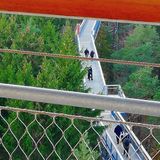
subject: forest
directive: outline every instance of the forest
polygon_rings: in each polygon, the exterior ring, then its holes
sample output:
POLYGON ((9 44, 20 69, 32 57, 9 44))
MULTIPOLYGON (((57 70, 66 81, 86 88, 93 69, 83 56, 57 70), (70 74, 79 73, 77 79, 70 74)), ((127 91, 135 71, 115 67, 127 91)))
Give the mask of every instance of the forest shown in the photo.
MULTIPOLYGON (((0 145, 1 154, 0 155, 0 159, 9 159, 9 153, 12 153, 12 159, 16 160, 25 159, 25 154, 34 160, 37 159, 42 159, 41 153, 46 158, 50 155, 49 159, 58 159, 58 155, 64 160, 68 157, 71 152, 71 148, 66 142, 65 138, 71 143, 69 144, 73 147, 77 144, 81 136, 81 134, 76 130, 74 126, 69 127, 72 123, 70 119, 58 117, 53 118, 39 115, 37 117, 38 120, 31 123, 34 119, 33 115, 28 115, 24 113, 19 113, 18 117, 22 120, 17 119, 16 113, 12 112, 2 111, 2 114, 6 121, 5 122, 1 115, 0 120, 0 137, 3 137, 3 142, 4 146, 0 145), (43 136, 44 128, 47 128, 46 131, 47 136, 43 136), (53 142, 57 146, 54 146, 50 143, 49 139, 53 142), (6 131, 8 127, 7 123, 10 124, 10 130, 6 131), (25 126, 28 126, 28 132, 25 131, 25 126), (38 146, 34 143, 33 139, 38 142, 38 146), (39 149, 34 150, 35 146, 39 149), (61 132, 67 130, 65 133, 61 132), (60 138, 65 135, 63 139, 60 138), (54 125, 50 125, 54 122, 54 125)), ((75 39, 74 29, 77 22, 76 20, 59 19, 53 18, 12 15, 8 15, 0 14, 0 48, 9 49, 15 49, 24 50, 62 54, 73 55, 78 55, 78 51, 75 39)), ((81 68, 80 60, 68 60, 34 56, 13 54, 9 53, 0 53, 0 83, 16 84, 20 85, 50 88, 72 91, 88 92, 88 89, 84 89, 83 80, 87 70, 81 68)), ((86 116, 92 116, 94 117, 101 112, 97 110, 93 111, 90 109, 84 109, 76 107, 55 105, 9 99, 1 99, 0 100, 1 105, 15 107, 53 112, 86 116)), ((88 156, 90 158, 90 153, 82 141, 75 149, 75 153, 79 158, 88 156)), ((90 125, 90 122, 75 120, 74 124, 83 134, 90 125)), ((96 141, 90 142, 90 139, 96 139, 98 135, 85 133, 85 141, 93 147, 96 143, 96 141)), ((96 158, 98 154, 96 150, 93 154, 96 158)), ((98 126, 97 131, 101 130, 98 126)))
MULTIPOLYGON (((116 59, 122 60, 126 60, 139 62, 143 62, 160 63, 160 48, 159 44, 160 40, 160 35, 159 26, 155 26, 138 24, 119 24, 117 29, 117 24, 111 23, 102 23, 102 25, 96 41, 97 48, 99 53, 101 57, 116 59)), ((126 65, 113 64, 101 63, 104 71, 107 84, 121 84, 125 93, 127 97, 134 98, 150 100, 160 100, 160 69, 158 68, 139 67, 131 65, 126 66, 126 65)))

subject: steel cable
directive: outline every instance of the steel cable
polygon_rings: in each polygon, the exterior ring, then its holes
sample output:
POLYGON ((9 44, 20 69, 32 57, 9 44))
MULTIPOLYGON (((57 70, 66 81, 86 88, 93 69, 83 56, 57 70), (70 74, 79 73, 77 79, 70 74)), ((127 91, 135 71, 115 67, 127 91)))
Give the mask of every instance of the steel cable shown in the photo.
POLYGON ((98 58, 92 58, 77 56, 70 55, 58 54, 42 52, 25 51, 9 49, 0 49, 0 52, 3 53, 20 54, 27 55, 38 56, 42 56, 55 58, 70 59, 78 60, 89 61, 87 60, 98 61, 108 63, 120 64, 127 65, 131 65, 147 67, 153 67, 160 68, 160 64, 156 63, 140 62, 132 61, 120 60, 114 59, 98 58))

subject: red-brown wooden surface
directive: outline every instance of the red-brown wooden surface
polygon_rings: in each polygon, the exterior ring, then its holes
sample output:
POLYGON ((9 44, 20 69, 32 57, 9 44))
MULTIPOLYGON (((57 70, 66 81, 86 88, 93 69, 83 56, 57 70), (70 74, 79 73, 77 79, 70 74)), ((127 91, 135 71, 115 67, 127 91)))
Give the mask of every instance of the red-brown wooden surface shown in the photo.
POLYGON ((130 20, 135 21, 156 22, 160 23, 160 0, 0 0, 0 10, 3 11, 20 12, 35 13, 46 14, 66 16, 85 17, 103 18, 107 19, 111 19, 130 20))

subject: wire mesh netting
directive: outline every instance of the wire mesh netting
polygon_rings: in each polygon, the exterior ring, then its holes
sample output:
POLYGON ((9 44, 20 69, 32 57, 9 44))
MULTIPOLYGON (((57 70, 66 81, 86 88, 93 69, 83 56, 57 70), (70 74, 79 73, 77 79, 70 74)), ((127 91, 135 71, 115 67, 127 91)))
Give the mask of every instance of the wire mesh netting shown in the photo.
POLYGON ((153 159, 157 160, 160 159, 160 139, 159 135, 160 131, 160 125, 139 124, 141 123, 124 122, 108 120, 105 120, 101 118, 96 118, 73 115, 68 115, 59 113, 55 113, 22 109, 7 107, 0 107, 0 159, 5 159, 22 160, 28 159, 33 160, 37 159, 39 160, 43 159, 48 160, 91 160, 108 159, 106 160, 133 159, 133 160, 140 159, 153 159), (114 133, 114 130, 117 125, 121 126, 123 130, 122 134, 117 137, 119 140, 119 144, 117 144, 116 136, 114 133), (137 131, 142 132, 144 136, 138 139, 137 131), (124 145, 127 138, 129 139, 129 143, 128 148, 124 145), (135 131, 136 136, 131 132, 135 131), (125 130, 127 126, 128 130, 125 130))

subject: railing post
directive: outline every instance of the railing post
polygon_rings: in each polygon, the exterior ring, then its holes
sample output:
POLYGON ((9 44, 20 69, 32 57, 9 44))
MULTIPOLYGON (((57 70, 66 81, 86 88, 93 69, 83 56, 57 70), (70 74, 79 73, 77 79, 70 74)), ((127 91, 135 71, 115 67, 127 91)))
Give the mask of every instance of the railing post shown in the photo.
POLYGON ((80 31, 80 26, 79 22, 76 26, 76 35, 79 35, 80 31))

